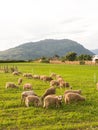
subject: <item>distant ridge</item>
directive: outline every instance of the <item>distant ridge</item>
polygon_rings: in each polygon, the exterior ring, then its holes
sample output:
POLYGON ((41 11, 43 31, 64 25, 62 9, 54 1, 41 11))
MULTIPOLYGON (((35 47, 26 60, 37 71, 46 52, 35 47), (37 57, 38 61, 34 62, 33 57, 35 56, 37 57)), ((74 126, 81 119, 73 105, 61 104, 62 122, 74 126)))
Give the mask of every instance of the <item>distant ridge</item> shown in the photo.
POLYGON ((37 58, 39 58, 43 56, 51 57, 55 55, 63 56, 67 53, 71 51, 71 52, 75 52, 79 55, 82 54, 86 54, 93 55, 94 53, 89 50, 85 48, 80 44, 74 41, 67 39, 56 40, 54 39, 47 39, 39 41, 35 42, 32 42, 26 43, 16 47, 0 52, 0 60, 9 60, 7 59, 14 60, 27 60, 31 59, 33 60, 37 58))
POLYGON ((98 55, 98 49, 94 49, 96 50, 91 50, 94 54, 98 55))

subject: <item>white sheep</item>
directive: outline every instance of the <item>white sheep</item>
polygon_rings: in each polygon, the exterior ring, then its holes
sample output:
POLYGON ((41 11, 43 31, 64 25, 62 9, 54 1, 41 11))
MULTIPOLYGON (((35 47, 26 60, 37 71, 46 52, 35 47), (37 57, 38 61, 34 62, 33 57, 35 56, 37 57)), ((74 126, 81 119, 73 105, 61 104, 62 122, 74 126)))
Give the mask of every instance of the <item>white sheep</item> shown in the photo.
POLYGON ((29 79, 33 78, 33 75, 30 73, 23 73, 23 77, 25 77, 29 79))
POLYGON ((37 94, 34 94, 36 93, 32 90, 28 91, 25 91, 21 93, 21 103, 24 102, 26 97, 30 95, 34 95, 37 96, 37 94))
POLYGON ((23 86, 23 90, 28 90, 26 89, 32 90, 32 85, 29 83, 25 83, 23 86))
POLYGON ((70 104, 72 102, 85 101, 85 97, 81 96, 80 94, 76 93, 68 92, 70 93, 65 94, 64 100, 66 104, 70 104))
POLYGON ((51 106, 59 107, 61 105, 62 101, 62 96, 50 95, 46 96, 44 99, 44 103, 43 107, 46 108, 50 107, 51 106))
POLYGON ((56 92, 56 88, 55 87, 51 87, 46 90, 41 98, 43 102, 43 100, 47 95, 55 94, 56 92))
POLYGON ((22 84, 23 79, 21 78, 19 78, 18 81, 18 85, 22 84))
POLYGON ((25 100, 25 104, 28 108, 30 105, 36 106, 40 106, 41 104, 40 98, 38 96, 32 95, 30 95, 26 97, 25 100))
POLYGON ((59 85, 61 88, 70 87, 69 83, 68 82, 60 81, 59 85))
POLYGON ((38 75, 33 75, 33 78, 36 79, 40 79, 40 76, 38 75))
POLYGON ((7 82, 5 88, 18 88, 18 86, 12 82, 7 82))
POLYGON ((53 86, 59 86, 61 84, 56 80, 51 80, 50 83, 51 88, 53 86))
POLYGON ((19 72, 17 71, 15 71, 11 74, 16 75, 18 76, 19 74, 19 72))

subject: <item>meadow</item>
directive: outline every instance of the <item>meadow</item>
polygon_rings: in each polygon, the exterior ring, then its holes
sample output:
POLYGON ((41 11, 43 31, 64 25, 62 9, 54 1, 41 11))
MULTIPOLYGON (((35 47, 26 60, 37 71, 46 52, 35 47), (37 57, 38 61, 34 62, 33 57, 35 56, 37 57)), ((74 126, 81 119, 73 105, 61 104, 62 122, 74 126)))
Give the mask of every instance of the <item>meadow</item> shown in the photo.
MULTIPOLYGON (((49 83, 38 80, 32 79, 28 79, 24 77, 21 75, 17 76, 13 76, 12 73, 6 73, 0 72, 0 130, 53 130, 98 130, 98 90, 96 90, 96 83, 98 80, 98 66, 96 65, 78 65, 56 64, 34 63, 3 63, 5 64, 0 64, 0 66, 17 66, 19 71, 23 73, 29 73, 41 75, 49 75, 53 72, 62 76, 65 80, 65 81, 69 82, 73 89, 81 89, 82 91, 82 95, 86 97, 86 101, 81 102, 77 103, 68 104, 66 105, 63 100, 63 102, 61 107, 57 108, 53 107, 46 109, 42 107, 33 107, 33 106, 28 108, 21 104, 21 94, 23 91, 23 84, 27 82, 32 83, 34 91, 40 96, 42 96, 44 92, 48 87, 49 89, 49 83), (10 81, 15 82, 17 85, 17 81, 19 77, 23 77, 23 81, 22 85, 20 85, 18 89, 5 89, 5 84, 10 81)), ((67 88, 63 88, 61 89, 57 88, 56 91, 56 95, 63 95, 65 90, 69 89, 67 88)))

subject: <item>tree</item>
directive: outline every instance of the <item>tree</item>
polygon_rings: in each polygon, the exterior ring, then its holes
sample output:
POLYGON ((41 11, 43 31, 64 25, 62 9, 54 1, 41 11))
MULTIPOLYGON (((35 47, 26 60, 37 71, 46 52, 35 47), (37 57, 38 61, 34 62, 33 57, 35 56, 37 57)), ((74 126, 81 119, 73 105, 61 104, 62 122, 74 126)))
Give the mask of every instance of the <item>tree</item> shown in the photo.
POLYGON ((90 55, 84 54, 80 54, 82 55, 78 56, 78 60, 92 60, 92 56, 90 55))
POLYGON ((73 52, 68 52, 66 55, 66 60, 72 61, 76 60, 77 57, 77 53, 73 52))

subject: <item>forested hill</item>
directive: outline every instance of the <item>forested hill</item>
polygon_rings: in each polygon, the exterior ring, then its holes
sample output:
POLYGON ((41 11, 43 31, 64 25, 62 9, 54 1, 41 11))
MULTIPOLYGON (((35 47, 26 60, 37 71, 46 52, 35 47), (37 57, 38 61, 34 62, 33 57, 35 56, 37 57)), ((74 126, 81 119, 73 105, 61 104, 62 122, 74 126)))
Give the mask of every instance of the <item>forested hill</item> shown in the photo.
POLYGON ((75 52, 79 55, 81 54, 85 54, 94 55, 92 54, 94 53, 89 50, 85 48, 80 44, 74 41, 67 39, 57 40, 49 39, 45 39, 47 40, 43 40, 35 42, 31 42, 23 44, 14 48, 11 48, 7 50, 3 51, 0 52, 0 60, 9 60, 7 59, 14 60, 26 60, 39 58, 43 56, 50 57, 54 56, 55 55, 63 56, 67 54, 65 53, 71 52, 75 52))

